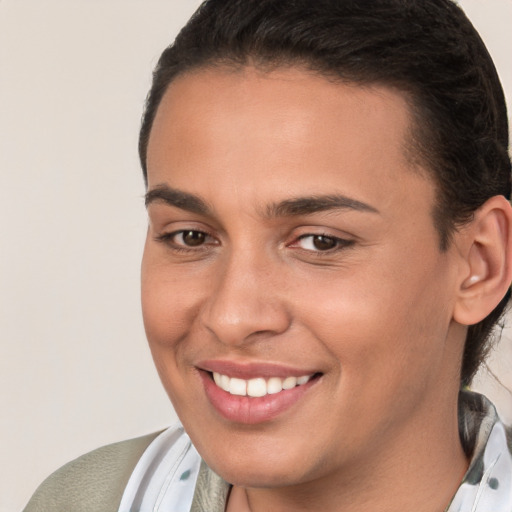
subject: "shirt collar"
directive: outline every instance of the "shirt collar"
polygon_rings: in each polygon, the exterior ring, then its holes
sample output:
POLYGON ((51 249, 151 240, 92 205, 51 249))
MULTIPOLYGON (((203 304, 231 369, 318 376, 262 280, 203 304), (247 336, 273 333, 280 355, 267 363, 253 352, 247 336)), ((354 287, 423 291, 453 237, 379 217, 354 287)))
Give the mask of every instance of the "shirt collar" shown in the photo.
POLYGON ((494 407, 484 396, 474 393, 462 391, 459 398, 459 428, 462 444, 466 453, 470 458, 470 464, 461 484, 446 512, 512 512, 512 459, 510 433, 499 419, 494 407))

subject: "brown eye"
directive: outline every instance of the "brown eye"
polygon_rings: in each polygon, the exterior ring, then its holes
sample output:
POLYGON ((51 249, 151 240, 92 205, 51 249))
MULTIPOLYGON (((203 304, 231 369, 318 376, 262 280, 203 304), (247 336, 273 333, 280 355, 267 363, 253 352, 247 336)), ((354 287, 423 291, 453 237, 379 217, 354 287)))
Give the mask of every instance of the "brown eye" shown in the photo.
POLYGON ((202 251, 218 245, 220 244, 213 236, 203 231, 192 229, 186 229, 167 233, 163 233, 155 237, 156 241, 166 245, 170 249, 177 252, 196 251, 202 251))
POLYGON ((182 240, 184 245, 186 245, 190 247, 194 247, 199 246, 205 243, 207 235, 205 233, 198 231, 194 231, 185 231, 181 233, 182 240))
POLYGON ((332 249, 337 246, 337 240, 334 238, 321 235, 316 235, 312 237, 312 243, 315 248, 320 251, 324 251, 332 249))
POLYGON ((299 237, 290 247, 297 247, 307 251, 310 251, 314 253, 323 253, 321 252, 332 253, 337 252, 353 245, 354 241, 350 240, 344 239, 338 237, 321 234, 306 234, 299 237))

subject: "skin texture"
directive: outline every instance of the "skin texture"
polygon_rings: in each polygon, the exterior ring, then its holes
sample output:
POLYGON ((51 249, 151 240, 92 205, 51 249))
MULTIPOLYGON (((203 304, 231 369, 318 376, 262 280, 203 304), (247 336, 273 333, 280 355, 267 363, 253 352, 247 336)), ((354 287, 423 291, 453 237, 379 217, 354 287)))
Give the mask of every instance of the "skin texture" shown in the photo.
POLYGON ((300 69, 281 69, 266 73, 249 67, 234 71, 215 67, 186 74, 173 81, 159 108, 148 145, 149 192, 164 186, 199 197, 208 209, 173 206, 155 196, 148 204, 149 226, 142 268, 142 303, 147 336, 160 377, 188 433, 210 467, 235 486, 231 510, 345 510, 444 510, 468 467, 458 439, 456 410, 460 363, 466 327, 454 320, 459 313, 468 324, 483 313, 461 299, 461 289, 472 273, 472 261, 486 274, 484 252, 473 249, 475 229, 469 228, 458 231, 450 248, 442 253, 432 219, 435 188, 427 173, 405 157, 410 114, 405 99, 392 89, 333 83, 300 69), (271 363, 322 375, 295 404, 273 419, 255 424, 236 423, 223 417, 208 400, 198 368, 204 360, 221 360, 238 364, 271 363), (329 196, 336 194, 364 203, 369 208, 344 207, 310 213, 283 211, 271 206, 300 197, 329 196), (202 243, 190 246, 179 230, 205 233, 202 243), (322 251, 315 247, 313 235, 326 235, 334 248, 322 251))

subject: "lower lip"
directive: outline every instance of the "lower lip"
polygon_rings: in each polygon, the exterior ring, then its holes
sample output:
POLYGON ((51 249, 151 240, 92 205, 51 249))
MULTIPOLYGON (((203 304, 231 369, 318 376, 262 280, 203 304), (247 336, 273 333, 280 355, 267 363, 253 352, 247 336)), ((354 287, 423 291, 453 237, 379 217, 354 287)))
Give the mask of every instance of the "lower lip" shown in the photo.
POLYGON ((218 413, 228 420, 233 422, 245 424, 254 424, 261 423, 272 420, 287 410, 300 400, 309 389, 317 382, 318 378, 313 378, 305 384, 274 394, 269 394, 262 397, 254 397, 233 395, 218 387, 213 381, 209 372, 203 371, 199 371, 200 375, 202 379, 206 394, 211 403, 218 413))

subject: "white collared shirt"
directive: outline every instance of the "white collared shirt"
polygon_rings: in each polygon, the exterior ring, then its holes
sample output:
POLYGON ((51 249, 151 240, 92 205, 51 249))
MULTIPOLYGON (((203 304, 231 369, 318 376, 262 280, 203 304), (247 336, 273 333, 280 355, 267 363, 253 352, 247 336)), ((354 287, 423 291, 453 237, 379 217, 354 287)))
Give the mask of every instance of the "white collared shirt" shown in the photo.
POLYGON ((120 505, 119 512, 189 512, 191 506, 201 461, 200 457, 182 426, 178 424, 164 431, 151 443, 142 456, 134 470, 125 489, 120 505))

